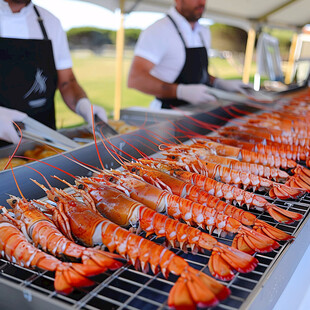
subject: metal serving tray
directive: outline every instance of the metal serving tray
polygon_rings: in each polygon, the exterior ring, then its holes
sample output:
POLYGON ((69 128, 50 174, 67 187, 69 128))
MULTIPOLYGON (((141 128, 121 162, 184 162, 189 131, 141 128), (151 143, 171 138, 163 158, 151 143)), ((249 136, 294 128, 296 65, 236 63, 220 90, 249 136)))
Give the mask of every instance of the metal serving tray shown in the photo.
MULTIPOLYGON (((101 309, 127 309, 132 310, 143 309, 167 309, 167 297, 176 277, 171 274, 166 280, 161 273, 154 275, 150 273, 146 274, 135 270, 128 264, 114 272, 107 272, 99 276, 95 277, 96 285, 90 288, 78 289, 68 296, 63 296, 56 293, 53 287, 53 274, 49 272, 40 272, 19 267, 0 258, 0 309, 16 309, 22 305, 24 309, 40 310, 44 307, 48 309, 86 309, 90 310, 101 309)), ((237 273, 235 278, 229 282, 225 282, 232 292, 229 297, 214 308, 231 310, 238 309, 272 309, 291 276, 309 244, 309 235, 310 231, 309 212, 310 197, 306 196, 296 201, 273 200, 275 204, 287 209, 304 214, 303 220, 289 225, 277 224, 267 213, 254 211, 257 217, 295 236, 294 242, 280 242, 280 248, 272 252, 264 254, 255 254, 260 263, 253 272, 245 274, 237 273)), ((171 133, 178 125, 203 134, 209 132, 186 117, 172 122, 164 122, 159 125, 150 126, 147 131, 143 130, 120 136, 112 137, 110 141, 124 151, 134 157, 141 157, 139 153, 132 145, 148 155, 152 155, 154 151, 154 143, 158 143, 158 137, 172 140, 171 133)), ((20 184, 23 194, 28 198, 40 198, 45 194, 31 182, 30 177, 42 182, 42 178, 32 170, 26 167, 30 165, 44 173, 54 187, 64 185, 49 177, 55 174, 73 183, 73 180, 65 174, 41 163, 37 162, 15 168, 15 175, 20 184)), ((88 171, 84 168, 77 165, 61 155, 56 155, 43 161, 67 171, 75 175, 88 175, 88 171)), ((66 157, 72 155, 82 161, 95 166, 100 167, 93 142, 71 152, 65 152, 66 157)), ((11 171, 5 171, 0 174, 0 204, 6 205, 7 194, 19 195, 14 182, 11 171)), ((194 115, 195 119, 220 126, 226 124, 226 118, 232 118, 223 108, 212 109, 212 115, 205 113, 194 115), (214 117, 215 114, 221 118, 214 117)), ((209 274, 207 264, 210 253, 194 255, 177 250, 173 250, 186 259, 195 268, 209 274)), ((103 145, 99 145, 100 154, 106 168, 117 168, 118 164, 109 154, 103 145)), ((241 111, 257 112, 257 110, 244 105, 234 105, 241 111)), ((231 244, 233 237, 228 236, 218 238, 222 243, 231 244)), ((186 141, 187 137, 178 137, 179 140, 186 141)), ((163 239, 156 239, 156 242, 162 243, 163 239)), ((265 198, 271 201, 270 197, 265 198)))
POLYGON ((132 107, 120 110, 120 118, 129 124, 133 125, 138 126, 146 125, 147 126, 160 123, 161 122, 174 121, 183 118, 187 116, 191 116, 208 111, 212 110, 219 106, 223 106, 225 101, 219 101, 215 104, 207 104, 192 106, 194 105, 182 106, 176 109, 168 109, 152 110, 148 108, 136 107, 132 107))

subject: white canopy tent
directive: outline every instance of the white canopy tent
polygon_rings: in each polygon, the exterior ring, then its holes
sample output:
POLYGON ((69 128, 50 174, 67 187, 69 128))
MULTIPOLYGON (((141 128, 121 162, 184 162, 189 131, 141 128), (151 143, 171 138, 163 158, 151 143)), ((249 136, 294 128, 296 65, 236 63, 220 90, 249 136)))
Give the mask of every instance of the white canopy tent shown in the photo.
MULTIPOLYGON (((281 27, 299 28, 310 22, 310 13, 309 15, 310 0, 228 0, 208 0, 206 16, 218 22, 238 26, 245 29, 250 27, 254 23, 267 23, 270 25, 281 27)), ((172 0, 80 0, 93 3, 104 7, 112 11, 121 7, 121 3, 124 2, 124 13, 129 13, 133 11, 164 12, 175 2, 172 0)))
MULTIPOLYGON (((256 34, 256 30, 265 25, 281 28, 292 29, 297 32, 300 32, 303 26, 310 23, 310 0, 259 0, 208 0, 206 13, 203 15, 217 22, 241 28, 248 32, 248 37, 243 70, 243 82, 248 83, 250 75, 250 68, 253 56, 256 34)), ((124 29, 123 25, 124 19, 124 15, 134 11, 157 12, 166 12, 174 2, 173 0, 79 0, 96 4, 112 11, 120 8, 120 25, 117 36, 117 58, 115 100, 114 118, 119 119, 121 99, 121 86, 122 64, 124 41, 124 29)), ((293 44, 290 52, 291 56, 295 52, 294 47, 297 44, 293 44)), ((289 67, 294 65, 289 62, 289 67)))

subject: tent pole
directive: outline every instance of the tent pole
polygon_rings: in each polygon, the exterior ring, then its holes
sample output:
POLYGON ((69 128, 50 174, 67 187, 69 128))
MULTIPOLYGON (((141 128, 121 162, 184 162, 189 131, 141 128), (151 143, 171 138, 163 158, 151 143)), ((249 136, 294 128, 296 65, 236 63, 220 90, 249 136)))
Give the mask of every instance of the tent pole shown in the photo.
POLYGON ((248 32, 248 36, 246 48, 244 66, 243 73, 243 77, 242 79, 245 84, 249 83, 250 77, 250 73, 253 55, 255 42, 256 33, 254 29, 252 28, 250 28, 248 32))
POLYGON ((285 76, 285 84, 289 84, 291 81, 293 73, 294 68, 295 56, 298 35, 295 33, 293 36, 290 48, 289 56, 286 73, 285 76))
POLYGON ((119 0, 120 10, 120 23, 118 31, 117 29, 116 44, 116 72, 115 85, 114 108, 114 120, 119 120, 120 116, 121 101, 122 95, 122 77, 123 65, 124 43, 124 8, 125 0, 119 0))

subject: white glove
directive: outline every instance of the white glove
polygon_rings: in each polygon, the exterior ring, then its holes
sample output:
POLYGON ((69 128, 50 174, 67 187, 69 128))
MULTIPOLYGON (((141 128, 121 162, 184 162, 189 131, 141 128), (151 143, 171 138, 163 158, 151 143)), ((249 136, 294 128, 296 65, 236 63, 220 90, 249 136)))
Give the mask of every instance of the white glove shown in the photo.
POLYGON ((213 85, 214 87, 225 91, 232 92, 241 93, 246 95, 247 93, 247 89, 253 89, 253 87, 252 85, 243 83, 241 80, 225 80, 217 78, 216 78, 213 85))
POLYGON ((183 100, 192 104, 195 105, 204 104, 202 103, 216 102, 217 100, 214 96, 208 93, 208 89, 205 85, 201 84, 179 84, 177 87, 176 93, 177 99, 183 100))
POLYGON ((20 139, 13 123, 13 121, 18 122, 20 122, 24 120, 27 116, 28 115, 24 113, 17 110, 5 108, 6 107, 0 107, 0 139, 8 142, 17 144, 18 143, 20 139))
MULTIPOLYGON (((88 98, 82 98, 77 102, 76 109, 76 113, 84 118, 84 119, 88 124, 92 124, 93 115, 92 114, 91 108, 91 104, 88 98)), ((107 122, 107 116, 104 108, 101 107, 96 105, 93 105, 93 112, 94 116, 96 115, 102 120, 106 122, 107 122)))

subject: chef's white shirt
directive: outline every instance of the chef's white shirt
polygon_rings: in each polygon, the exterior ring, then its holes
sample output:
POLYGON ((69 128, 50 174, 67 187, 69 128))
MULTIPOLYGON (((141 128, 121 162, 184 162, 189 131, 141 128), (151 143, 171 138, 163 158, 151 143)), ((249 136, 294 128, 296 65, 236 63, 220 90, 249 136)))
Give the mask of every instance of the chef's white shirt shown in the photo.
MULTIPOLYGON (((146 59, 155 65, 151 72, 153 76, 161 80, 169 83, 173 83, 179 75, 185 63, 185 47, 172 21, 166 16, 144 30, 140 35, 135 48, 135 55, 146 59)), ((204 46, 209 50, 211 43, 211 37, 209 28, 202 26, 197 21, 193 30, 188 22, 173 6, 168 12, 178 27, 185 41, 186 47, 200 47, 204 46)))
MULTIPOLYGON (((6 38, 27 39, 43 39, 43 34, 39 25, 36 14, 33 7, 33 3, 30 3, 19 12, 15 13, 12 12, 7 2, 0 0, 0 37, 6 38)), ((36 6, 42 18, 48 37, 52 42, 53 51, 56 69, 58 70, 67 69, 72 67, 72 62, 67 39, 66 34, 64 31, 58 18, 45 9, 38 6, 36 6)))

